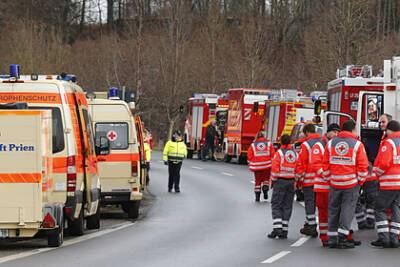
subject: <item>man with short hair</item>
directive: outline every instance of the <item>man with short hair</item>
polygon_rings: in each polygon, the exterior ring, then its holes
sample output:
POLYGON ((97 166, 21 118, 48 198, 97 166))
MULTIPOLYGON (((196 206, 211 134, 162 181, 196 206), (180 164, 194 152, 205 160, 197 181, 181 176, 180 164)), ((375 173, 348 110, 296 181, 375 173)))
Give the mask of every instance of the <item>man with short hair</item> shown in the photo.
POLYGON ((398 235, 400 234, 400 155, 400 123, 393 120, 387 124, 386 133, 387 131, 387 137, 383 142, 374 165, 374 170, 379 180, 379 193, 376 201, 375 212, 376 224, 378 236, 378 240, 371 242, 371 245, 387 248, 391 247, 395 248, 399 247, 398 235), (390 224, 388 220, 387 209, 392 209, 392 214, 390 224))
POLYGON ((341 132, 333 139, 329 141, 326 147, 323 162, 323 177, 328 180, 330 185, 328 217, 328 246, 331 248, 354 248, 355 244, 347 239, 350 233, 351 223, 354 217, 357 200, 358 200, 360 187, 364 182, 368 173, 368 158, 363 144, 357 139, 356 123, 352 120, 348 120, 343 124, 341 132))
POLYGON ((316 218, 315 193, 313 189, 315 175, 315 171, 310 161, 312 153, 312 148, 316 143, 320 143, 321 139, 320 134, 316 133, 316 129, 315 125, 310 123, 305 125, 302 130, 305 137, 305 141, 301 144, 300 149, 299 155, 296 166, 296 175, 303 187, 305 208, 306 218, 304 226, 300 231, 300 233, 314 237, 318 237, 318 233, 316 229, 316 218))
POLYGON ((323 246, 326 247, 328 244, 328 238, 327 234, 328 230, 328 210, 329 183, 324 179, 322 175, 323 169, 323 158, 326 146, 328 142, 338 135, 340 131, 340 127, 337 123, 333 123, 328 126, 327 133, 323 137, 321 142, 318 142, 312 147, 311 164, 314 168, 314 171, 316 174, 314 182, 314 191, 316 195, 316 205, 318 209, 318 221, 320 238, 323 246))

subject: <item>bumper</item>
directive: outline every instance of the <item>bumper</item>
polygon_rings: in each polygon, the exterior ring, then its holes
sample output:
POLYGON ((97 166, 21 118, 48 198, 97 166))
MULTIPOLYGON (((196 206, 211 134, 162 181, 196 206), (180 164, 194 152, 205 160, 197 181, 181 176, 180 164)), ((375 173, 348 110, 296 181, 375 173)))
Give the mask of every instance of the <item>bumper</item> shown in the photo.
POLYGON ((123 203, 129 201, 137 200, 141 200, 143 198, 143 194, 140 192, 101 192, 101 203, 104 204, 118 204, 123 203))

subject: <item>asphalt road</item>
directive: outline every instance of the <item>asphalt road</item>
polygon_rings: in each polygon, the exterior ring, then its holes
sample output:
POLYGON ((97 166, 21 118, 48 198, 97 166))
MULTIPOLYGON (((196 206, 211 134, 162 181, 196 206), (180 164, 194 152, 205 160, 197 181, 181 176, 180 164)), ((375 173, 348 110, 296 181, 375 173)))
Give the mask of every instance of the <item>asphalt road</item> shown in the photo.
POLYGON ((0 258, 0 262, 5 266, 161 266, 261 266, 269 265, 278 266, 383 266, 387 267, 400 265, 399 249, 377 249, 370 246, 369 242, 376 238, 373 230, 355 233, 356 238, 363 241, 362 246, 352 250, 342 250, 322 248, 318 239, 307 239, 298 232, 304 222, 304 209, 299 203, 295 202, 287 240, 271 240, 265 236, 272 228, 270 206, 269 201, 254 204, 252 175, 245 166, 215 162, 203 162, 196 160, 185 160, 182 171, 181 194, 167 193, 167 168, 160 161, 160 155, 155 153, 151 171, 151 192, 156 196, 156 200, 146 216, 136 222, 119 225, 75 239, 68 240, 64 246, 58 249, 36 248, 17 254, 0 258))

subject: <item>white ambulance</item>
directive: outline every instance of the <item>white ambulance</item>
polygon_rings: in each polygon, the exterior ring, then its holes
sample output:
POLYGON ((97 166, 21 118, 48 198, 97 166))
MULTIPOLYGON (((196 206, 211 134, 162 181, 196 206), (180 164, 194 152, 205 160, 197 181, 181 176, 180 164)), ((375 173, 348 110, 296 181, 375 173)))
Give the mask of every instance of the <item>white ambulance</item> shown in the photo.
POLYGON ((110 152, 97 155, 99 172, 101 179, 101 201, 102 205, 117 204, 122 206, 123 211, 127 213, 129 218, 137 218, 139 215, 139 208, 143 195, 141 191, 142 186, 140 178, 141 168, 139 146, 134 117, 131 112, 129 105, 125 102, 121 100, 99 99, 88 99, 89 111, 93 120, 93 126, 95 133, 96 143, 109 142, 110 152))
MULTIPOLYGON (((76 83, 76 77, 64 74, 60 75, 19 75, 19 65, 11 65, 10 70, 10 76, 0 76, 0 103, 25 102, 29 109, 51 110, 52 116, 52 139, 53 195, 56 202, 62 203, 65 217, 65 225, 70 235, 83 235, 85 218, 87 229, 95 229, 100 227, 99 197, 100 193, 100 181, 97 169, 97 162, 91 125, 85 93, 76 83)), ((108 147, 104 146, 100 150, 107 151, 108 147)))
POLYGON ((41 110, 27 110, 27 104, 0 105, 0 124, 3 126, 0 131, 0 238, 22 238, 33 237, 40 232, 44 232, 48 236, 48 246, 60 246, 63 242, 63 228, 64 223, 63 210, 64 203, 59 202, 54 195, 53 188, 52 157, 52 126, 51 111, 41 110), (14 109, 22 108, 26 110, 14 110, 14 109))

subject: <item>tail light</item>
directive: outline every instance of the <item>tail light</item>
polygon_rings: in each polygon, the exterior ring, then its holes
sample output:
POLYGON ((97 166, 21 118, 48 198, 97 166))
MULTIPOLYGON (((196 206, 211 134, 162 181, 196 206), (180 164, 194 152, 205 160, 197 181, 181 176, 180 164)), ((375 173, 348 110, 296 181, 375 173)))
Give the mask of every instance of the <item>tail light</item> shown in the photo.
POLYGON ((47 213, 44 218, 42 224, 42 228, 55 228, 56 224, 55 220, 51 214, 49 213, 47 213))
POLYGON ((67 157, 67 192, 74 192, 76 189, 76 181, 77 177, 76 168, 76 157, 74 156, 71 156, 67 157))
POLYGON ((132 175, 133 177, 138 176, 138 162, 136 161, 132 161, 131 169, 132 175))

